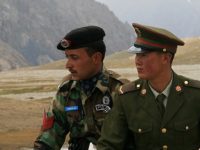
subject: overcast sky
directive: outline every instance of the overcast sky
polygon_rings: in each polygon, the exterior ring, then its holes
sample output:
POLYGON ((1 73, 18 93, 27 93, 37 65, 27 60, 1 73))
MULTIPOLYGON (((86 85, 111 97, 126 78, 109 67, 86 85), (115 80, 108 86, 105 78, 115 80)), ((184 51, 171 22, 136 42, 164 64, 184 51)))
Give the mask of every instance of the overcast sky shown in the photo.
MULTIPOLYGON (((200 0, 165 0, 167 1, 159 0, 96 0, 96 1, 103 3, 108 6, 109 9, 114 12, 115 15, 122 21, 131 23, 135 21, 138 22, 148 23, 153 19, 158 16, 160 16, 159 12, 162 12, 162 16, 164 11, 166 14, 171 10, 173 11, 173 15, 178 17, 177 18, 178 20, 179 16, 180 15, 184 15, 185 11, 185 7, 186 8, 190 5, 195 10, 196 9, 197 13, 200 13, 199 8, 195 6, 200 6, 200 0)), ((164 18, 167 16, 163 16, 163 21, 167 20, 164 18)))
POLYGON ((121 21, 126 22, 132 23, 131 18, 131 14, 130 16, 131 10, 132 8, 133 10, 134 2, 133 0, 95 0, 98 1, 107 5, 111 11, 113 11, 115 14, 121 21), (127 15, 128 14, 130 15, 127 15))

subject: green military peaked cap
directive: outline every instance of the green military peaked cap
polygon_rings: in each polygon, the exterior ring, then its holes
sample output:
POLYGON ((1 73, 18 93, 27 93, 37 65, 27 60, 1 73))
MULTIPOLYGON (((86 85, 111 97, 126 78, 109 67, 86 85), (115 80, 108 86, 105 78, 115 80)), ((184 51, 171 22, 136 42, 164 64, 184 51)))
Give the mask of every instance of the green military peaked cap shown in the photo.
POLYGON ((134 43, 134 47, 132 47, 128 50, 131 52, 136 53, 141 53, 147 51, 154 51, 169 52, 175 54, 178 45, 184 45, 184 42, 172 33, 170 31, 160 28, 149 26, 143 25, 136 23, 132 23, 133 26, 137 35, 136 39, 134 43), (140 49, 137 49, 138 48, 140 49))
POLYGON ((63 51, 71 49, 75 49, 84 47, 88 47, 93 44, 99 44, 104 45, 103 39, 105 35, 105 33, 103 29, 97 26, 87 26, 83 27, 72 30, 68 33, 66 35, 58 44, 57 47, 58 50, 63 50, 63 51))

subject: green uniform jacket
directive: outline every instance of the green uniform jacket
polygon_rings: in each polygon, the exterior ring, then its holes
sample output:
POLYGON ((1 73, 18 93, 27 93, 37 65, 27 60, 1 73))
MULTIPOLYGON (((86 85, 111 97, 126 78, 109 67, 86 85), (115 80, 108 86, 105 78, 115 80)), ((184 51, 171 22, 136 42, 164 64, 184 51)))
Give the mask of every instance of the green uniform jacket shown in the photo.
POLYGON ((134 146, 133 150, 199 150, 200 146, 200 81, 192 80, 178 75, 174 73, 174 76, 168 99, 168 100, 163 120, 156 106, 155 98, 148 85, 146 81, 142 80, 136 80, 136 81, 123 86, 122 85, 121 93, 117 99, 115 105, 104 122, 102 130, 101 136, 97 145, 98 150, 123 150, 128 133, 132 135, 132 141, 134 142, 134 146))
POLYGON ((60 86, 55 99, 53 102, 53 108, 45 114, 44 112, 43 124, 42 128, 41 133, 36 140, 36 143, 44 143, 50 147, 54 150, 59 150, 62 146, 65 140, 66 135, 70 132, 70 138, 81 138, 83 137, 92 142, 96 144, 98 137, 99 139, 101 127, 104 119, 112 107, 113 105, 113 98, 116 94, 121 84, 126 80, 119 79, 119 76, 113 72, 109 71, 105 71, 101 77, 97 82, 96 86, 91 93, 91 95, 86 95, 81 89, 78 81, 71 80, 71 76, 67 77, 60 86))

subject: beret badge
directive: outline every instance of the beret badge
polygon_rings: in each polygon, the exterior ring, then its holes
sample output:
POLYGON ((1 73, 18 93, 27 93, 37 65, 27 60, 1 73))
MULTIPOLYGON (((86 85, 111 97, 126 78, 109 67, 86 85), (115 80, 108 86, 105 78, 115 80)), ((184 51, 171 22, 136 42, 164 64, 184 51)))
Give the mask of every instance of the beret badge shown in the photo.
POLYGON ((70 46, 71 42, 71 41, 64 39, 63 38, 60 42, 60 43, 63 48, 68 48, 70 46))

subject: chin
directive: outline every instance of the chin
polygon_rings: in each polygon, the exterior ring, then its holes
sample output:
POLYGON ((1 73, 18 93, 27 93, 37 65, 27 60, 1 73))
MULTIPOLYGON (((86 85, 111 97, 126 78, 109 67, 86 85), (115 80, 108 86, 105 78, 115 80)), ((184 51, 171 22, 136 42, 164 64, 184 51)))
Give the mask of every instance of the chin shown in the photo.
POLYGON ((138 74, 138 76, 140 79, 144 79, 144 80, 148 78, 144 75, 140 74, 138 74))
POLYGON ((81 80, 79 77, 72 75, 72 80, 81 80))

